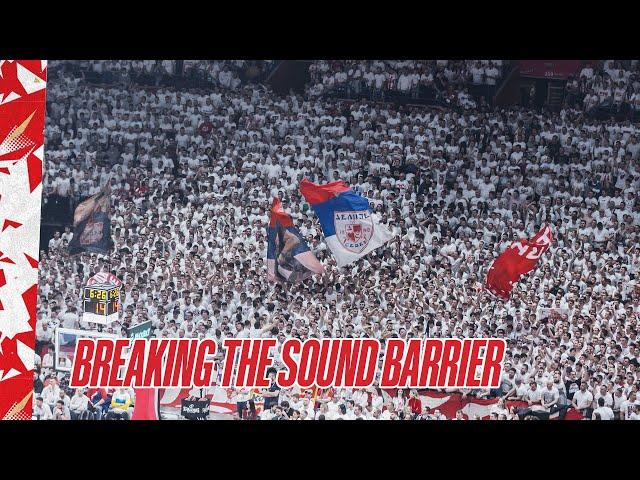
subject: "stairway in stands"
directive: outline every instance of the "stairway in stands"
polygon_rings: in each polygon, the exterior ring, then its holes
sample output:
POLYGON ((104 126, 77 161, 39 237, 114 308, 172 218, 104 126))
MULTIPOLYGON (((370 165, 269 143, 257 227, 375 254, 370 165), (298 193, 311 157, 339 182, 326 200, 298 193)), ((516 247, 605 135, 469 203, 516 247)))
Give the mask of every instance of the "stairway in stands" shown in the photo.
POLYGON ((553 110, 559 110, 561 107, 564 100, 565 86, 566 81, 553 81, 553 80, 549 82, 547 93, 547 103, 549 107, 553 110))
POLYGON ((285 60, 278 63, 267 79, 267 82, 275 92, 282 95, 286 95, 292 90, 296 93, 303 93, 305 85, 310 81, 309 68, 311 61, 299 60, 285 60))

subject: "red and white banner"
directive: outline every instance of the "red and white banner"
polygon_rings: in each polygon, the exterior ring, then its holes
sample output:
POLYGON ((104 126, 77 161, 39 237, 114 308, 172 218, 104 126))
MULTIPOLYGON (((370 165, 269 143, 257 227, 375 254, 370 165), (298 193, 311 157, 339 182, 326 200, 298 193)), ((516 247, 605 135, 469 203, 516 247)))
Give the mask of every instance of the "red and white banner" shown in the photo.
POLYGON ((505 300, 509 299, 513 286, 519 279, 523 275, 534 269, 543 253, 547 251, 553 240, 550 226, 544 225, 536 235, 529 240, 525 239, 521 239, 511 244, 493 263, 488 272, 486 282, 486 288, 495 295, 505 300))
MULTIPOLYGON (((500 402, 497 398, 489 399, 470 397, 464 397, 459 393, 448 393, 429 390, 419 390, 418 392, 422 407, 429 407, 432 413, 437 409, 448 419, 454 419, 458 411, 462 411, 464 419, 478 419, 487 420, 491 417, 492 408, 500 402)), ((205 396, 211 400, 211 412, 223 415, 228 415, 230 419, 235 416, 237 407, 233 399, 235 395, 233 389, 218 387, 212 387, 205 396)), ((160 389, 160 403, 161 409, 166 408, 179 410, 181 406, 181 400, 189 396, 189 389, 160 389)), ((582 414, 574 409, 569 407, 564 420, 583 420, 582 414)), ((397 395, 397 389, 383 389, 382 393, 385 403, 391 403, 391 399, 397 395)), ((505 405, 506 409, 515 408, 525 408, 529 405, 523 401, 507 401, 505 405)), ((261 413, 263 399, 259 397, 254 397, 257 414, 261 413)), ((326 392, 329 397, 332 396, 332 388, 326 392)), ((549 420, 559 420, 558 416, 554 415, 549 420)), ((316 395, 314 390, 311 396, 315 399, 316 395)))
POLYGON ((40 220, 44 145, 45 96, 46 86, 46 60, 0 60, 0 419, 32 419, 32 401, 39 248, 40 220))
MULTIPOLYGON (((481 419, 485 420, 489 419, 491 415, 492 407, 498 404, 499 399, 486 399, 471 397, 464 397, 459 393, 448 393, 425 390, 417 391, 423 408, 428 406, 432 413, 437 409, 449 419, 455 418, 458 411, 461 410, 465 419, 481 419)), ((582 420, 583 417, 581 413, 571 408, 566 413, 565 420, 582 420)), ((521 401, 507 401, 505 407, 508 411, 511 407, 518 408, 525 408, 528 406, 527 402, 521 401)), ((396 390, 383 390, 383 397, 392 397, 396 396, 396 390)), ((550 420, 557 420, 558 416, 552 416, 550 420)))
POLYGON ((104 284, 108 284, 115 285, 122 288, 122 282, 117 276, 110 272, 98 272, 98 273, 89 278, 86 285, 104 284))

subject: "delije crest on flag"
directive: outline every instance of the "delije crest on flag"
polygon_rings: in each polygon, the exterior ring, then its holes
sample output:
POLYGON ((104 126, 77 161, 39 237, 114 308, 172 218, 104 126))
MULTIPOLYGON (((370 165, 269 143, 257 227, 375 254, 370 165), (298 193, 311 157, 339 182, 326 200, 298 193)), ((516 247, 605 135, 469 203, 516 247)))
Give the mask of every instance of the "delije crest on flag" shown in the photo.
POLYGON ((306 200, 312 207, 320 221, 326 243, 334 254, 338 266, 341 267, 354 262, 389 241, 394 236, 386 227, 379 223, 377 216, 371 210, 368 200, 350 189, 343 180, 322 185, 318 185, 304 178, 300 184, 300 191, 306 200))

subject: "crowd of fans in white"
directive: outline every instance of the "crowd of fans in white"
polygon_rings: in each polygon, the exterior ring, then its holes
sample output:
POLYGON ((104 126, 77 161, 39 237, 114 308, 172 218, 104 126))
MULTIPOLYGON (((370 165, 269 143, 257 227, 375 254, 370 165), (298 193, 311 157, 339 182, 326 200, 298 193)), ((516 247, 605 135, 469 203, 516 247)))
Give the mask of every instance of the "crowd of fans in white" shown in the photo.
POLYGON ((366 91, 379 98, 385 93, 399 93, 416 98, 420 96, 421 89, 430 89, 450 105, 460 106, 467 109, 475 108, 478 104, 468 91, 468 85, 495 85, 504 73, 506 63, 502 60, 432 60, 426 61, 406 60, 400 61, 366 60, 325 60, 314 62, 310 67, 311 82, 307 92, 312 98, 328 94, 339 88, 348 88, 350 92, 357 94, 366 91))
POLYGON ((623 105, 629 105, 631 111, 636 113, 640 112, 640 63, 636 60, 627 61, 613 60, 606 60, 601 65, 586 64, 577 75, 570 79, 566 87, 568 94, 575 97, 580 97, 585 111, 590 111, 598 107, 608 107, 615 111, 620 111, 623 105))
MULTIPOLYGON (((80 288, 96 271, 113 271, 124 281, 123 317, 104 331, 123 334, 123 328, 152 319, 155 336, 184 338, 276 337, 280 343, 289 337, 503 337, 509 342, 502 383, 496 391, 464 391, 464 395, 524 400, 535 410, 578 408, 586 418, 638 419, 640 372, 639 306, 640 214, 637 192, 640 185, 640 148, 638 124, 591 120, 575 108, 553 113, 500 108, 487 112, 433 108, 410 109, 364 101, 348 104, 313 96, 277 96, 261 85, 222 84, 207 93, 121 86, 93 86, 64 72, 65 62, 51 62, 47 98, 45 201, 56 196, 78 201, 111 182, 113 252, 109 255, 67 255, 71 231, 57 232, 41 255, 37 331, 38 351, 48 346, 48 353, 37 359, 36 384, 56 376, 37 396, 63 419, 91 407, 83 392, 64 396, 65 373, 54 371, 52 337, 56 327, 96 329, 97 325, 82 321, 80 288), (343 179, 368 199, 397 239, 349 267, 338 269, 322 238, 319 224, 297 190, 304 176, 317 183, 343 179), (266 229, 271 198, 278 195, 327 272, 300 285, 266 284, 266 229), (545 222, 551 225, 555 241, 534 271, 515 286, 510 301, 496 301, 482 287, 490 263, 515 239, 531 236, 545 222), (555 308, 568 314, 561 320, 545 321, 537 314, 541 308, 555 308)), ((411 394, 398 397, 344 390, 318 396, 319 408, 307 396, 280 391, 263 412, 263 418, 442 418, 442 414, 420 407, 411 394)), ((314 62, 311 75, 314 82, 345 81, 357 74, 374 83, 392 67, 398 72, 397 89, 443 74, 486 82, 501 65, 497 61, 463 62, 342 62, 344 71, 331 67, 335 62, 314 62)), ((500 402, 491 418, 518 418, 500 402)), ((239 392, 235 400, 241 405, 251 398, 248 392, 239 392)), ((110 62, 92 62, 94 68, 109 68, 110 62)))
MULTIPOLYGON (((109 83, 113 83, 118 81, 127 82, 143 78, 148 81, 161 83, 163 79, 171 78, 176 79, 177 60, 82 60, 72 62, 73 66, 81 72, 83 77, 91 80, 102 79, 109 83)), ((182 76, 189 78, 197 77, 220 85, 226 88, 237 89, 241 82, 241 74, 251 78, 256 77, 262 73, 270 71, 276 62, 272 60, 264 61, 233 60, 219 61, 213 61, 183 60, 182 76)))

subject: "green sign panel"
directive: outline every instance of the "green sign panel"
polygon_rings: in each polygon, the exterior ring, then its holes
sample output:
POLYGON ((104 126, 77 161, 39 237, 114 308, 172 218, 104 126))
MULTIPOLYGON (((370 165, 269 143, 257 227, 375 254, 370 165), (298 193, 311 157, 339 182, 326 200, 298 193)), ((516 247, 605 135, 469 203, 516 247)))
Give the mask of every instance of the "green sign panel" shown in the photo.
POLYGON ((146 339, 151 338, 152 334, 153 327, 152 325, 152 321, 148 321, 128 328, 127 332, 130 339, 146 339))

